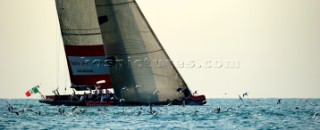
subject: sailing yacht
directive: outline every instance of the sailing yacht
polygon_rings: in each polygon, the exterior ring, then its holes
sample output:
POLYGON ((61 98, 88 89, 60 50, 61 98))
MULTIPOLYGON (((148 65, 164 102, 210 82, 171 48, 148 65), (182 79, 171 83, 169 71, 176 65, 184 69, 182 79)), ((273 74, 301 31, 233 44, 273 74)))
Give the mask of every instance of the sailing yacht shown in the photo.
POLYGON ((206 99, 204 95, 192 95, 190 90, 180 74, 173 64, 148 23, 135 0, 56 0, 56 5, 65 52, 72 85, 70 87, 76 91, 84 91, 84 94, 60 95, 57 90, 53 95, 44 96, 46 97, 39 102, 54 105, 96 106, 99 105, 146 105, 150 104, 157 105, 163 105, 167 104, 178 105, 202 105, 206 103, 206 99), (112 89, 113 93, 109 93, 112 89))

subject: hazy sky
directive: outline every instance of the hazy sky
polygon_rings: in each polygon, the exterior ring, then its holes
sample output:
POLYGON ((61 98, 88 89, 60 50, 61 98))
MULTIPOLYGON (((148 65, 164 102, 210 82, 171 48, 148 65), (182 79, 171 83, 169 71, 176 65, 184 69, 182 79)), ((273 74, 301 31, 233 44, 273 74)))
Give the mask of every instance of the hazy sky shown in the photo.
MULTIPOLYGON (((175 61, 195 61, 197 65, 201 65, 205 61, 224 63, 228 61, 237 61, 241 65, 236 68, 221 67, 203 68, 178 68, 191 90, 196 90, 210 98, 223 98, 228 97, 237 98, 238 93, 249 92, 249 97, 260 97, 264 98, 273 97, 286 98, 284 97, 320 98, 320 13, 320 0, 196 0, 136 0, 170 57, 175 61)), ((33 86, 41 83, 40 91, 45 94, 51 94, 52 90, 60 86, 60 93, 64 93, 64 86, 69 85, 68 75, 66 71, 66 65, 55 7, 54 0, 22 0, 18 1, 6 0, 0 0, 0 42, 1 46, 0 51, 1 65, 0 69, 1 83, 0 98, 25 98, 24 93, 33 86)), ((36 94, 33 98, 40 98, 36 94)))

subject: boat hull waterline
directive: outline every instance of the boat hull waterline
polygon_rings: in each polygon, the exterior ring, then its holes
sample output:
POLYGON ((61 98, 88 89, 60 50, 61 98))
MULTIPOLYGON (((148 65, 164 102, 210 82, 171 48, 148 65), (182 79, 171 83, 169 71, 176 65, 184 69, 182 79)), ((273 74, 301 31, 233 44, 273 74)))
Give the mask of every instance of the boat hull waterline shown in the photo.
POLYGON ((203 105, 207 103, 206 99, 204 95, 199 95, 190 97, 183 99, 170 100, 163 102, 152 102, 148 103, 140 102, 129 102, 118 100, 113 100, 101 101, 103 102, 96 100, 86 100, 82 101, 76 100, 68 100, 69 95, 62 95, 58 96, 53 95, 49 96, 46 96, 46 99, 39 100, 40 103, 43 103, 51 105, 55 105, 60 106, 58 105, 71 106, 131 106, 152 105, 203 105))

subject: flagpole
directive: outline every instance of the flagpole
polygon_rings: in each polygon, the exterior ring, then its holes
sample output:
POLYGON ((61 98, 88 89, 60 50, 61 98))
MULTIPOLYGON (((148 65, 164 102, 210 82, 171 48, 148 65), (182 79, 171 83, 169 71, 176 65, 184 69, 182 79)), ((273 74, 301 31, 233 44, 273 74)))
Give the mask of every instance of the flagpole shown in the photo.
POLYGON ((44 100, 45 98, 41 92, 39 90, 38 92, 41 96, 44 100))
MULTIPOLYGON (((38 92, 41 96, 44 100, 45 98, 42 93, 38 90, 38 92)), ((40 85, 38 85, 34 87, 40 88, 40 85)))

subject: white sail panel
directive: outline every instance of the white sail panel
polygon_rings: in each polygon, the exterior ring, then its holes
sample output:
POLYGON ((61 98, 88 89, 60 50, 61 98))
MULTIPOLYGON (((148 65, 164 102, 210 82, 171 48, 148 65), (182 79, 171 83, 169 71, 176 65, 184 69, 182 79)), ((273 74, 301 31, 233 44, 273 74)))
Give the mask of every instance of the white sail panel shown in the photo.
POLYGON ((134 0, 96 0, 96 4, 98 16, 107 18, 107 21, 103 22, 100 26, 105 49, 107 54, 116 58, 117 62, 116 66, 110 67, 110 72, 112 76, 113 86, 117 95, 131 102, 163 102, 169 100, 186 97, 191 95, 190 91, 180 75, 170 60, 139 8, 137 4, 134 0))
POLYGON ((96 11, 95 2, 94 0, 56 0, 56 3, 63 41, 65 47, 71 80, 73 87, 78 88, 90 87, 94 86, 97 81, 102 80, 106 80, 106 83, 101 87, 107 88, 111 88, 111 79, 109 70, 106 61, 102 38, 98 20, 96 11))
POLYGON ((102 39, 100 34, 100 30, 96 14, 94 0, 56 0, 56 3, 59 19, 61 30, 63 36, 64 44, 67 45, 102 45, 102 39))

